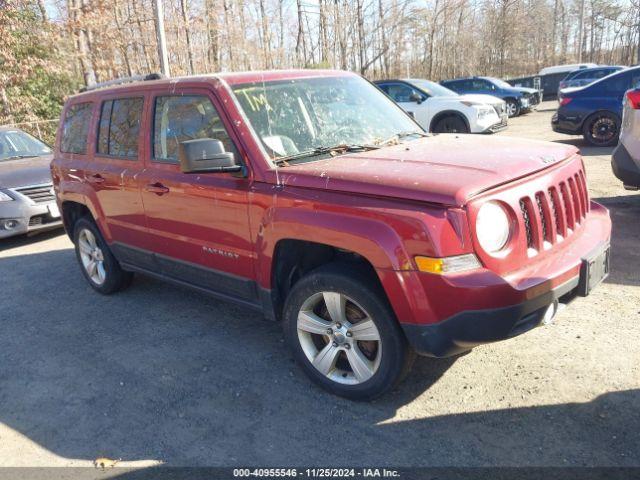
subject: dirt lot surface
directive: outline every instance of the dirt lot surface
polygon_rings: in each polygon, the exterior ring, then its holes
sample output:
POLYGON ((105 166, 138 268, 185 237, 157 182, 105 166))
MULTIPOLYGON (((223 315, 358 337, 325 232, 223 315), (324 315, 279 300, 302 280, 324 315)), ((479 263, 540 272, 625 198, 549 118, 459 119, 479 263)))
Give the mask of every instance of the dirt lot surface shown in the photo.
POLYGON ((313 386, 293 363, 284 346, 279 326, 259 319, 253 312, 140 276, 129 290, 109 298, 93 293, 82 278, 69 240, 61 232, 1 242, 0 250, 0 466, 87 466, 96 457, 122 458, 122 465, 143 465, 164 462, 170 465, 211 466, 357 465, 434 466, 517 465, 640 466, 640 194, 625 191, 610 170, 610 149, 585 148, 581 139, 552 133, 549 122, 555 103, 548 102, 538 111, 513 120, 504 135, 573 143, 584 153, 591 196, 609 207, 613 220, 613 273, 591 296, 574 302, 558 316, 556 322, 509 341, 481 347, 462 357, 445 360, 420 359, 409 378, 393 393, 373 403, 354 403, 334 397, 313 386))

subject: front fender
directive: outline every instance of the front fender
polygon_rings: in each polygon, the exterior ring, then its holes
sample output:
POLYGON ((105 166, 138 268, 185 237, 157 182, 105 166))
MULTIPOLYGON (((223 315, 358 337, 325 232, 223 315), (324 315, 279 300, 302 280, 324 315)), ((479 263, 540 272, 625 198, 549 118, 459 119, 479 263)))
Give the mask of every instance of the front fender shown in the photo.
POLYGON ((282 240, 299 240, 323 244, 357 253, 371 263, 374 268, 390 270, 407 270, 412 268, 412 263, 397 233, 388 225, 378 220, 362 218, 343 214, 328 212, 310 212, 306 210, 293 208, 277 208, 265 215, 266 220, 258 229, 256 248, 259 265, 259 283, 266 288, 270 287, 273 256, 278 242, 282 240))

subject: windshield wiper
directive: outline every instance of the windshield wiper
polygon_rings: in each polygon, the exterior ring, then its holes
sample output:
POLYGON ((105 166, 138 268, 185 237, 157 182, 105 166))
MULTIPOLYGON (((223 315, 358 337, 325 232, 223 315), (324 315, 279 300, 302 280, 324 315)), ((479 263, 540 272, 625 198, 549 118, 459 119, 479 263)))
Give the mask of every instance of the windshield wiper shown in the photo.
POLYGON ((394 142, 399 142, 400 139, 407 137, 416 135, 422 137, 427 137, 430 135, 421 131, 407 131, 399 132, 390 137, 377 145, 382 146, 391 144, 394 142))
POLYGON ((357 144, 341 144, 333 146, 321 146, 308 150, 294 154, 274 159, 274 163, 278 166, 287 166, 289 161, 327 154, 339 154, 349 152, 355 152, 373 150, 381 148, 381 145, 357 144))

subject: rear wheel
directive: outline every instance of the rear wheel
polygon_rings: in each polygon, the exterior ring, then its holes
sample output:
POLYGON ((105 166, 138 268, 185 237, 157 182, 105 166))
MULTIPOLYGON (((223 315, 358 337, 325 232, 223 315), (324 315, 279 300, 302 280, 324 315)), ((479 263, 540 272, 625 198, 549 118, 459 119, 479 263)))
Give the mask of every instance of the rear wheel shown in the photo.
POLYGON ((284 325, 287 341, 296 359, 308 376, 316 383, 331 393, 356 400, 369 400, 391 390, 408 371, 415 355, 408 345, 391 309, 379 290, 370 286, 372 282, 345 265, 334 264, 315 270, 295 284, 287 298, 284 311, 284 325))
POLYGON ((520 106, 517 101, 516 101, 512 99, 508 99, 507 101, 506 99, 506 109, 508 117, 515 117, 519 115, 520 113, 520 106))
POLYGON ((620 131, 620 123, 617 116, 608 112, 598 112, 587 118, 584 123, 583 128, 583 138, 592 145, 597 146, 613 146, 617 144, 620 131))
POLYGON ((433 133, 469 133, 469 129, 464 121, 460 117, 453 115, 444 118, 438 121, 433 128, 433 133))
POLYGON ((76 255, 83 274, 90 285, 95 290, 104 294, 110 294, 125 288, 131 283, 133 274, 122 269, 108 247, 95 223, 91 220, 85 217, 76 222, 74 230, 74 239, 76 255))

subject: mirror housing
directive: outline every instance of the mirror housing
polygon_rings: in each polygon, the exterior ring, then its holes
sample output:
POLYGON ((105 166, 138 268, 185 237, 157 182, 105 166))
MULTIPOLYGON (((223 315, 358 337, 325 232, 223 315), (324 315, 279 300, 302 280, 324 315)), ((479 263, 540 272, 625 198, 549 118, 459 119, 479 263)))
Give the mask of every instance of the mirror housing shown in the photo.
POLYGON ((420 104, 423 102, 423 96, 418 93, 414 91, 409 97, 410 101, 420 104))
POLYGON ((220 140, 208 138, 197 139, 184 141, 179 144, 179 161, 182 173, 204 173, 227 172, 235 172, 242 171, 243 167, 236 163, 233 152, 226 152, 223 144, 220 140))

